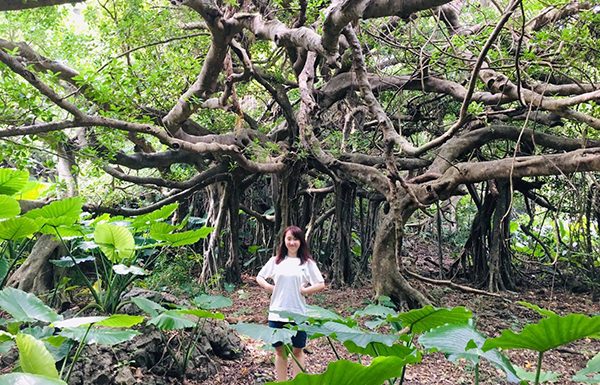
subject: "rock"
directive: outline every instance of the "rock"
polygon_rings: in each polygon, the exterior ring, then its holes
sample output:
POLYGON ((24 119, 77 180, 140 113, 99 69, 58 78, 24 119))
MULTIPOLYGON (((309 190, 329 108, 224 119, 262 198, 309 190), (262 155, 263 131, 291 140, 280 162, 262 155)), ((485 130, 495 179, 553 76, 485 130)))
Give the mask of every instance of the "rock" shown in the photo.
POLYGON ((130 368, 128 367, 122 367, 117 373, 115 377, 114 383, 117 385, 130 385, 136 382, 136 380, 130 368))

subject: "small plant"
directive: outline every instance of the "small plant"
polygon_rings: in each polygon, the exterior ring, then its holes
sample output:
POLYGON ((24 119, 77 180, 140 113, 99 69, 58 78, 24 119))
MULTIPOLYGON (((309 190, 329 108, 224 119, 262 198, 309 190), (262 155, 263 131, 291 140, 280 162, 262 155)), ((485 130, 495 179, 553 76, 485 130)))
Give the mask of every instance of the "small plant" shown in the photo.
POLYGON ((222 313, 210 311, 221 308, 231 306, 232 302, 228 297, 203 295, 196 296, 192 302, 198 307, 188 308, 180 308, 168 309, 157 303, 148 299, 140 297, 133 298, 131 301, 152 318, 146 323, 154 326, 162 332, 161 335, 166 348, 170 356, 177 365, 180 376, 184 379, 186 375, 190 358, 196 346, 202 330, 203 324, 208 318, 217 319, 225 319, 222 313), (170 347, 169 342, 173 334, 166 335, 167 332, 177 331, 180 335, 182 343, 187 340, 187 344, 183 350, 183 354, 179 354, 170 347), (183 336, 183 330, 191 330, 190 335, 183 336))
POLYGON ((6 330, 0 330, 0 343, 6 351, 16 346, 19 352, 19 366, 22 373, 11 373, 0 376, 0 384, 15 384, 19 381, 28 384, 66 384, 86 344, 115 345, 129 340, 140 333, 130 328, 144 321, 143 317, 120 314, 110 316, 63 318, 34 295, 12 288, 5 288, 0 293, 0 308, 13 317, 4 321, 6 330), (57 363, 62 363, 60 372, 57 368, 57 363))

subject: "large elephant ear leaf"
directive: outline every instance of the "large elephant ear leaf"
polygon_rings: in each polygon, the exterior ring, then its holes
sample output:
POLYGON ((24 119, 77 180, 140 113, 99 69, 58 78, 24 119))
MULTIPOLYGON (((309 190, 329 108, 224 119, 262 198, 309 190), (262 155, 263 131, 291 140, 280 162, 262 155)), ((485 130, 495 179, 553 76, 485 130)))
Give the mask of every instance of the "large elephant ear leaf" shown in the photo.
POLYGON ((436 308, 429 305, 419 309, 413 310, 390 317, 388 317, 388 321, 395 322, 401 322, 403 327, 409 327, 412 333, 419 334, 437 327, 447 324, 466 324, 472 317, 472 312, 463 307, 456 307, 451 309, 443 308, 436 308))
POLYGON ((20 206, 17 200, 9 196, 5 195, 0 195, 0 218, 11 218, 16 216, 20 214, 21 210, 20 206))
POLYGON ((56 368, 54 359, 45 346, 43 342, 28 334, 18 333, 15 339, 19 352, 19 362, 22 370, 27 373, 35 374, 57 379, 60 377, 56 368))
POLYGON ((155 223, 166 219, 170 217, 175 211, 178 207, 179 204, 177 202, 161 207, 161 208, 146 214, 141 215, 135 218, 132 223, 133 228, 137 230, 144 230, 149 228, 155 223))
POLYGON ((233 328, 240 334, 250 337, 254 339, 263 341, 266 344, 272 344, 278 342, 290 343, 291 339, 296 333, 296 331, 288 329, 278 329, 258 324, 242 323, 238 323, 233 328))
POLYGON ((360 384, 363 385, 381 385, 388 379, 401 376, 406 361, 398 357, 379 357, 374 359, 369 366, 365 366, 345 360, 337 361, 329 364, 327 370, 321 374, 312 375, 301 373, 292 380, 284 382, 268 383, 268 385, 352 385, 360 384))
POLYGON ((515 370, 507 358, 494 349, 484 352, 481 350, 487 338, 470 325, 446 325, 434 329, 422 335, 419 339, 419 343, 426 349, 435 351, 439 351, 449 356, 450 361, 462 358, 477 364, 481 356, 483 357, 506 373, 508 381, 513 382, 519 382, 519 378, 515 370))
POLYGON ((570 314, 564 317, 556 316, 552 316, 542 319, 538 324, 530 324, 524 327, 520 333, 516 333, 510 330, 504 330, 499 337, 488 339, 484 345, 482 350, 487 350, 495 348, 510 349, 528 349, 540 352, 544 352, 579 339, 589 337, 594 338, 598 338, 600 334, 600 316, 591 317, 581 314, 570 314))
POLYGON ((62 319, 62 316, 58 315, 55 311, 46 305, 38 298, 34 295, 18 289, 8 287, 0 291, 0 308, 9 313, 16 321, 23 322, 41 321, 50 323, 62 319))
POLYGON ((61 380, 53 378, 26 373, 8 373, 0 376, 0 385, 67 385, 67 383, 61 380))
POLYGON ((172 233, 168 232, 170 226, 168 224, 160 223, 155 223, 150 229, 150 236, 157 240, 167 242, 171 246, 178 247, 197 243, 201 239, 205 238, 209 235, 213 228, 211 227, 203 227, 199 229, 172 233))
POLYGON ((542 308, 540 306, 524 301, 517 301, 517 305, 518 304, 531 310, 532 310, 545 317, 556 316, 558 314, 550 310, 542 308))
POLYGON ((32 219, 24 217, 16 217, 0 222, 0 240, 7 240, 11 241, 16 240, 27 237, 33 234, 39 230, 40 226, 37 222, 32 219))
POLYGON ((573 376, 573 381, 582 383, 599 384, 600 382, 600 352, 596 356, 589 361, 585 368, 576 373, 574 377, 573 376))
POLYGON ((98 225, 97 224, 94 234, 94 240, 99 246, 102 251, 111 262, 117 263, 130 258, 133 256, 135 247, 135 241, 133 236, 127 228, 109 223, 103 223, 98 225))
POLYGON ((27 217, 39 221, 43 221, 46 226, 44 232, 51 234, 55 234, 54 230, 52 229, 60 226, 72 226, 79 218, 82 211, 83 201, 81 197, 73 197, 56 201, 48 204, 40 208, 29 211, 24 215, 27 217))
POLYGON ((0 194, 7 195, 13 195, 17 193, 23 189, 27 183, 29 178, 29 173, 26 171, 3 168, 0 171, 0 194))

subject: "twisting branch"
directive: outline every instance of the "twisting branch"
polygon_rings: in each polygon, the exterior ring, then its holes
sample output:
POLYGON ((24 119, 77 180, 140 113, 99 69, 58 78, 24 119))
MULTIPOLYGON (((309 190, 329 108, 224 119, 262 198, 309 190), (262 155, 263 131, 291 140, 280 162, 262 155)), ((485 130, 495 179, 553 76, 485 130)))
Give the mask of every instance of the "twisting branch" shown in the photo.
POLYGON ((40 80, 34 73, 30 71, 24 66, 18 60, 7 53, 2 49, 0 49, 0 60, 16 73, 23 77, 30 84, 59 107, 73 115, 76 118, 81 118, 84 114, 73 104, 65 100, 47 85, 40 80))
POLYGON ((64 4, 73 4, 83 2, 86 0, 4 0, 0 2, 0 11, 8 11, 29 9, 42 7, 59 5, 64 4))

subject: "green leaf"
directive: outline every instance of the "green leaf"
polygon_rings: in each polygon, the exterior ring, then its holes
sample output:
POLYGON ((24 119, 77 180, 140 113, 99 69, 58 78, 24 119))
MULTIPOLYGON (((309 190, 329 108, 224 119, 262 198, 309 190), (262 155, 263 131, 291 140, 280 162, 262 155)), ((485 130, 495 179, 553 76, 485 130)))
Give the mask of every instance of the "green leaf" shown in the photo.
POLYGON ((150 315, 152 317, 157 317, 160 312, 166 311, 166 309, 157 303, 146 298, 140 297, 132 298, 132 302, 136 305, 143 311, 150 315))
POLYGON ((142 268, 138 266, 133 265, 131 266, 127 266, 123 264, 116 264, 118 265, 113 265, 112 268, 114 272, 120 275, 125 275, 129 274, 136 275, 147 275, 148 273, 147 271, 142 268))
POLYGON ((410 356, 411 354, 420 361, 420 353, 416 352, 415 350, 404 345, 395 343, 391 346, 378 342, 372 342, 363 347, 356 345, 353 341, 349 340, 343 343, 344 345, 350 353, 355 353, 363 355, 367 355, 372 357, 385 356, 394 356, 402 358, 410 356))
POLYGON ((0 195, 0 218, 10 218, 19 215, 21 211, 19 203, 13 198, 9 196, 5 195, 0 195))
POLYGON ((410 327, 412 333, 419 334, 445 324, 466 324, 472 317, 472 312, 463 307, 456 307, 451 309, 443 308, 437 308, 429 305, 420 309, 416 309, 405 313, 401 313, 396 316, 388 317, 388 321, 393 322, 400 321, 403 327, 410 327))
POLYGON ((389 335, 363 331, 357 328, 352 328, 346 325, 336 322, 329 321, 321 325, 316 325, 300 326, 299 328, 306 331, 310 336, 318 336, 322 335, 331 337, 343 343, 350 341, 359 347, 364 348, 370 343, 377 342, 391 347, 398 338, 396 335, 389 335))
POLYGON ((104 223, 97 225, 94 235, 94 240, 99 246, 108 259, 114 263, 117 263, 130 258, 134 255, 135 243, 133 236, 127 228, 107 223, 104 223))
POLYGON ((57 379, 59 378, 58 372, 56 368, 54 359, 45 346, 43 342, 30 335, 19 333, 15 338, 19 353, 19 362, 22 370, 27 373, 35 374, 57 379))
MULTIPOLYGON (((516 372, 520 379, 534 384, 536 377, 536 373, 527 371, 517 366, 513 366, 516 372)), ((558 381, 560 374, 553 372, 547 372, 541 371, 540 374, 539 383, 554 382, 558 381)))
POLYGON ((317 306, 311 305, 307 305, 307 315, 300 314, 291 312, 283 311, 277 312, 280 316, 288 318, 299 324, 309 322, 307 323, 312 323, 316 322, 321 323, 328 321, 349 322, 356 323, 352 320, 347 320, 336 313, 324 308, 317 306))
POLYGON ((16 321, 23 322, 31 322, 37 320, 47 322, 54 322, 62 319, 62 316, 58 315, 55 311, 43 303, 41 300, 31 293, 27 293, 18 289, 8 287, 0 291, 0 307, 11 315, 16 321))
MULTIPOLYGON (((120 330, 105 328, 98 328, 92 327, 85 338, 85 344, 94 344, 111 346, 117 344, 130 340, 141 333, 133 330, 120 330)), ((74 328, 67 328, 62 330, 59 334, 62 336, 81 342, 86 334, 88 327, 78 327, 74 328)))
POLYGON ((526 325, 520 333, 516 333, 510 330, 504 330, 499 337, 488 339, 484 345, 482 350, 488 350, 493 348, 514 349, 528 349, 540 352, 543 352, 585 337, 597 338, 600 333, 600 316, 589 317, 582 314, 570 314, 564 317, 553 316, 542 319, 539 323, 526 325))
POLYGON ((590 383, 595 384, 600 383, 600 353, 599 353, 588 362, 585 368, 576 373, 573 377, 573 381, 585 383, 590 383))
POLYGON ((200 240, 201 238, 205 238, 212 230, 212 228, 203 227, 203 228, 196 230, 191 230, 183 232, 173 233, 166 233, 161 231, 164 227, 160 223, 152 226, 150 230, 150 235, 156 240, 168 242, 170 245, 175 247, 187 245, 194 244, 200 240))
POLYGON ((532 310, 545 317, 556 316, 558 314, 550 310, 541 308, 540 306, 524 301, 517 301, 516 303, 522 306, 532 310))
POLYGON ((34 181, 28 181, 25 185, 16 196, 20 200, 36 200, 43 196, 47 192, 50 187, 50 184, 34 181))
POLYGON ((356 317, 364 317, 368 316, 381 317, 394 316, 398 313, 393 309, 385 306, 379 305, 371 304, 363 309, 355 312, 354 315, 356 317))
POLYGON ((231 306, 234 302, 229 298, 218 295, 211 295, 201 294, 193 299, 193 303, 199 307, 203 309, 215 309, 227 307, 231 306))
POLYGON ((20 191, 25 186, 28 181, 29 177, 29 173, 26 171, 2 168, 0 170, 0 194, 5 195, 13 195, 20 191))
POLYGON ((266 344, 273 344, 279 342, 290 343, 292 337, 296 335, 296 331, 285 328, 279 329, 257 324, 243 323, 238 323, 232 327, 239 333, 257 340, 261 340, 266 344))
MULTIPOLYGON (((52 227, 64 226, 68 227, 72 225, 78 220, 82 210, 83 201, 81 197, 74 197, 56 201, 37 209, 32 210, 26 213, 24 216, 38 221, 43 221, 45 225, 52 227)), ((47 233, 54 234, 50 229, 46 229, 47 233)))
POLYGON ((218 312, 212 312, 207 310, 199 309, 180 309, 174 311, 183 314, 192 315, 199 318, 203 318, 224 319, 224 315, 222 313, 218 312))
MULTIPOLYGON (((394 357, 379 357, 374 359, 369 366, 363 366, 359 364, 345 360, 337 361, 329 364, 326 371, 321 374, 312 375, 301 373, 292 380, 283 382, 277 382, 278 385, 377 385, 381 385, 388 379, 398 377, 402 374, 405 362, 402 358, 394 357)), ((272 381, 270 384, 276 385, 272 381)))
POLYGON ((152 212, 136 217, 132 223, 132 227, 138 230, 146 229, 150 227, 153 223, 164 220, 171 216, 178 207, 178 203, 172 203, 152 212))
POLYGON ((0 222, 0 239, 10 241, 19 239, 27 237, 33 234, 38 231, 40 227, 38 223, 33 220, 29 218, 23 217, 16 217, 0 222))
POLYGON ((117 328, 130 328, 143 322, 144 317, 124 314, 114 314, 105 319, 94 324, 94 326, 101 326, 117 328))
POLYGON ((96 323, 104 320, 108 318, 108 316, 91 316, 87 317, 77 317, 59 321, 50 324, 54 327, 63 329, 66 328, 72 328, 96 323))
POLYGON ((461 325, 451 324, 436 328, 422 335, 419 339, 419 343, 426 349, 439 351, 449 356, 450 361, 455 361, 459 358, 467 359, 474 363, 478 363, 481 356, 486 359, 506 373, 508 381, 513 382, 519 382, 519 378, 509 360, 495 349, 484 352, 481 350, 487 338, 469 325, 461 325))
POLYGON ((67 383, 61 380, 32 374, 24 373, 8 373, 0 376, 0 385, 67 385, 67 383))
POLYGON ((177 330, 194 327, 197 323, 189 317, 182 313, 176 310, 168 310, 151 319, 148 323, 154 325, 162 330, 177 330))

